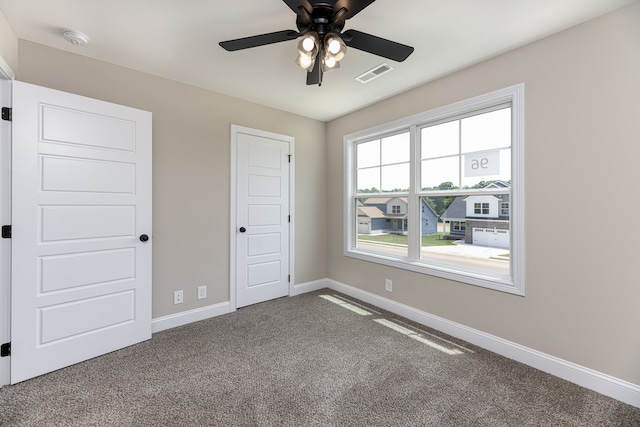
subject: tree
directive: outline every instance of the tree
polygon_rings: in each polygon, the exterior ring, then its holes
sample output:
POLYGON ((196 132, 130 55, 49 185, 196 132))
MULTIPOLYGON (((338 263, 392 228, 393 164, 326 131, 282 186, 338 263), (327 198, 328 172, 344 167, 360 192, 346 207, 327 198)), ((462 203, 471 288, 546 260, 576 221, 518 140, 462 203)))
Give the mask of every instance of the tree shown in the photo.
POLYGON ((495 182, 495 180, 491 180, 487 181, 481 181, 474 185, 470 187, 469 186, 465 186, 465 189, 479 189, 484 188, 491 184, 495 182))
MULTIPOLYGON (((453 201, 455 198, 455 196, 437 196, 433 197, 427 197, 427 203, 438 216, 442 215, 453 201)), ((460 188, 456 186, 450 181, 440 183, 438 186, 432 187, 428 187, 421 189, 424 191, 432 191, 455 190, 460 188)))

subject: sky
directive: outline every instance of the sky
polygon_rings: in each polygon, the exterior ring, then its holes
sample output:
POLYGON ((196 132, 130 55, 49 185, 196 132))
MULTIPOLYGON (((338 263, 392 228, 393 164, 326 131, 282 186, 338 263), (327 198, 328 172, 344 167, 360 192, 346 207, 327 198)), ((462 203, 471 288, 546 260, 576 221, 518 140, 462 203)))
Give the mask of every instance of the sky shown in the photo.
MULTIPOLYGON (((421 181, 421 188, 434 187, 449 180, 459 187, 472 186, 480 181, 497 180, 511 181, 511 107, 421 128, 419 134, 421 181)), ((357 188, 362 190, 374 187, 386 191, 410 188, 410 133, 407 131, 399 134, 363 143, 357 144, 357 188)))

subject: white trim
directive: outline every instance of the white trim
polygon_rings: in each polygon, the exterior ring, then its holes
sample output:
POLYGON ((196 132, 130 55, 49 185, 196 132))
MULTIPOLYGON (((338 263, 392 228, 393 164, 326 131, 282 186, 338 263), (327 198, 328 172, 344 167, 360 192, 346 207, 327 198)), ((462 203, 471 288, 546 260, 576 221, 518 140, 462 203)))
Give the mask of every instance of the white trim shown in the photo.
POLYGON ((640 386, 553 356, 443 318, 359 289, 331 279, 327 279, 328 287, 333 290, 340 292, 450 335, 511 359, 522 363, 597 392, 636 407, 640 407, 640 386))
MULTIPOLYGON (((524 180, 524 117, 524 96, 525 84, 521 83, 512 86, 398 120, 344 136, 344 183, 343 242, 343 255, 349 257, 474 285, 522 296, 525 295, 525 255, 524 198, 525 185, 524 180), (357 229, 354 199, 357 192, 354 160, 356 143, 395 134, 401 130, 409 131, 413 142, 411 173, 412 181, 409 193, 402 195, 410 199, 410 206, 415 212, 415 199, 427 193, 414 188, 415 184, 420 182, 419 167, 418 144, 414 141, 420 128, 425 124, 459 116, 508 103, 512 106, 512 143, 511 147, 512 165, 511 205, 510 262, 511 270, 509 274, 494 274, 490 272, 469 270, 453 265, 431 263, 420 259, 417 235, 410 234, 408 252, 407 256, 395 256, 356 248, 357 229)), ((419 229, 419 217, 411 220, 412 229, 419 229)), ((393 194, 383 193, 384 197, 393 197, 393 194)))
POLYGON ((295 232, 296 216, 294 215, 295 209, 295 163, 296 159, 295 154, 295 139, 290 136, 289 147, 290 160, 289 167, 289 212, 290 216, 289 229, 289 271, 290 275, 289 288, 289 295, 292 296, 292 292, 294 292, 295 282, 295 232))
POLYGON ((0 79, 10 80, 14 80, 15 78, 15 74, 9 65, 0 54, 0 79))
MULTIPOLYGON (((2 145, 0 149, 0 224, 11 224, 11 188, 12 184, 11 165, 11 153, 12 149, 11 126, 9 122, 4 121, 0 123, 0 141, 2 145)), ((0 244, 0 345, 11 341, 10 329, 11 309, 11 239, 1 239, 0 244)), ((12 76, 7 74, 12 74, 10 68, 7 70, 2 67, 8 67, 0 56, 0 106, 12 106, 12 76)), ((0 387, 10 383, 10 357, 0 358, 0 387)))
POLYGON ((329 287, 328 279, 322 279, 314 281, 293 285, 290 294, 291 297, 314 291, 320 290, 329 287))
POLYGON ((230 310, 235 311, 237 306, 236 297, 236 253, 237 249, 236 234, 237 223, 236 219, 237 197, 237 133, 241 130, 236 127, 236 125, 231 124, 230 157, 230 204, 229 251, 230 249, 229 258, 230 266, 229 270, 230 288, 229 294, 230 310))
POLYGON ((295 139, 294 137, 232 124, 231 125, 230 156, 230 240, 230 269, 229 273, 230 277, 230 311, 235 311, 237 307, 237 293, 236 286, 237 282, 236 273, 236 234, 237 224, 236 220, 237 196, 237 134, 243 133, 266 138, 279 140, 288 142, 291 159, 289 166, 289 214, 291 219, 289 223, 289 246, 288 250, 289 260, 289 273, 290 277, 289 286, 289 295, 291 296, 294 290, 295 276, 295 216, 295 139))
POLYGON ((165 316, 158 318, 152 319, 152 333, 154 333, 195 322, 211 318, 230 313, 231 312, 230 301, 224 302, 204 307, 165 316))
MULTIPOLYGON (((227 314, 235 311, 229 301, 224 302, 204 307, 152 319, 152 333, 154 333, 195 322, 227 314)), ((329 287, 329 282, 327 278, 314 281, 308 282, 292 286, 292 291, 290 296, 294 296, 327 288, 329 287)))

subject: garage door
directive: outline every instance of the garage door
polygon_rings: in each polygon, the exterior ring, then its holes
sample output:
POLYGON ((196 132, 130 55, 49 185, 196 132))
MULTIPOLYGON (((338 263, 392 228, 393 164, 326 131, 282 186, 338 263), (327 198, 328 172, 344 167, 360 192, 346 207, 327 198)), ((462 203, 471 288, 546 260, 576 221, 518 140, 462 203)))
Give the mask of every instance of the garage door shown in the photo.
POLYGON ((370 220, 359 220, 358 225, 358 234, 370 234, 370 220))
POLYGON ((473 228, 473 244, 476 245, 493 247, 504 248, 508 249, 510 240, 509 235, 509 230, 502 230, 490 228, 473 228))

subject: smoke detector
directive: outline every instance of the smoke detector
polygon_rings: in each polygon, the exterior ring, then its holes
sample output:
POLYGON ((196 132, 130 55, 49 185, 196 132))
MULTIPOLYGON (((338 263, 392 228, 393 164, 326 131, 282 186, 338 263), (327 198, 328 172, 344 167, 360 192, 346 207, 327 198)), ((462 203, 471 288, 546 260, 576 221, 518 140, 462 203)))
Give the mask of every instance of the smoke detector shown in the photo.
POLYGON ((84 34, 80 32, 72 30, 65 30, 63 33, 63 37, 69 42, 75 46, 85 46, 89 43, 89 38, 84 34))

